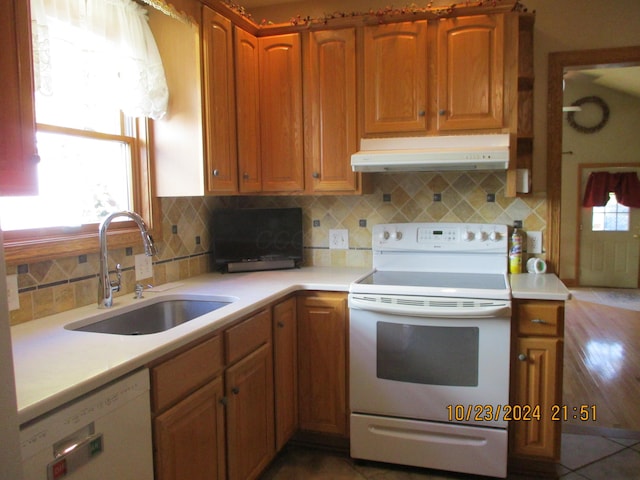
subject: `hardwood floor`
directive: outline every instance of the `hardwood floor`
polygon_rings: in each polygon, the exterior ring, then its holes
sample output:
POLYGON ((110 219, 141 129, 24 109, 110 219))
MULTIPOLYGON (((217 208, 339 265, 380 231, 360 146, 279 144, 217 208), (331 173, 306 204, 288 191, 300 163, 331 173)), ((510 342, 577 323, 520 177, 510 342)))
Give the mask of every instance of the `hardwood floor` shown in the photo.
POLYGON ((566 423, 570 426, 624 429, 640 432, 640 312, 578 300, 574 298, 567 302, 565 312, 565 333, 563 403, 570 408, 585 405, 595 405, 596 421, 583 421, 570 418, 566 423))

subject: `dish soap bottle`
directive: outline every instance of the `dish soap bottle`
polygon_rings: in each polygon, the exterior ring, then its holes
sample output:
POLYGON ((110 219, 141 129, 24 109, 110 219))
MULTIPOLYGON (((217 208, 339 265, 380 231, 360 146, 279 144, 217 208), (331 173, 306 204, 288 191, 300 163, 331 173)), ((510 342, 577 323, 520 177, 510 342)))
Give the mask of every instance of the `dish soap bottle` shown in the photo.
POLYGON ((522 236, 518 230, 515 227, 513 233, 511 237, 511 249, 509 255, 509 270, 511 274, 520 274, 522 271, 522 236))

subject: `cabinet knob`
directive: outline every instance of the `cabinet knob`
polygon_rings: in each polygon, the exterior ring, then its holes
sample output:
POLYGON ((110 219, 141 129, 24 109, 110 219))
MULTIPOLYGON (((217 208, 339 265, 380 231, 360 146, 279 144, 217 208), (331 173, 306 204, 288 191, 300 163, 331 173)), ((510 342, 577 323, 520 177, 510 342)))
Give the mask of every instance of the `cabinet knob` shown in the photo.
POLYGON ((518 355, 518 359, 519 361, 523 361, 527 360, 527 355, 521 353, 521 354, 518 355))
POLYGON ((279 321, 278 320, 277 325, 280 328, 284 328, 285 324, 283 323, 285 322, 279 321))
POLYGON ((221 399, 220 397, 219 403, 224 406, 227 406, 228 402, 228 401, 227 397, 222 397, 221 399))
POLYGON ((245 172, 243 174, 243 179, 245 180, 249 180, 250 178, 250 177, 249 173, 245 172))
POLYGON ((539 318, 535 318, 531 320, 531 323, 538 324, 544 324, 548 323, 544 320, 539 318))
POLYGON ((212 174, 214 177, 218 177, 220 174, 219 170, 218 169, 214 169, 212 172, 212 174))
POLYGON ((426 111, 424 110, 422 110, 418 112, 418 114, 420 117, 424 117, 426 115, 426 111))
POLYGON ((320 178, 320 174, 318 172, 314 172, 313 171, 312 176, 314 179, 318 179, 320 178))
POLYGON ((442 116, 446 115, 447 111, 444 109, 440 109, 442 110, 438 110, 440 111, 438 112, 440 116, 442 116))
POLYGON ((231 391, 235 395, 239 394, 240 391, 238 387, 233 387, 231 391))

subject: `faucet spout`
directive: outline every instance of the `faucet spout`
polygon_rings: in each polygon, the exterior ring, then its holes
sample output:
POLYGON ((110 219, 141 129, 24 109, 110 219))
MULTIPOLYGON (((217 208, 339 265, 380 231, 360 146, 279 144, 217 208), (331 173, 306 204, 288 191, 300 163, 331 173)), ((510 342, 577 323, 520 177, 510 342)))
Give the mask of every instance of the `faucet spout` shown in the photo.
POLYGON ((109 226, 114 219, 120 217, 127 217, 134 221, 140 230, 146 256, 151 256, 157 254, 157 249, 152 238, 149 234, 145 223, 138 213, 127 211, 112 213, 101 222, 99 229, 100 259, 100 270, 98 296, 98 308, 108 308, 112 306, 113 302, 113 294, 120 290, 121 283, 120 278, 120 265, 116 266, 117 276, 117 280, 111 280, 109 275, 108 266, 107 233, 109 226))

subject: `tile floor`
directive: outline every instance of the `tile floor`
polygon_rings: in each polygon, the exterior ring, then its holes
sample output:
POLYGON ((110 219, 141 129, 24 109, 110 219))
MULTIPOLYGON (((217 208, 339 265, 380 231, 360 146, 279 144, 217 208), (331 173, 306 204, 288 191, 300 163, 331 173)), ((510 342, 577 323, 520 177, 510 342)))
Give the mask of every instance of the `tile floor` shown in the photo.
MULTIPOLYGON (((396 466, 371 462, 355 461, 342 454, 298 446, 288 446, 278 457, 267 471, 261 476, 261 480, 407 480, 482 479, 487 477, 451 473, 433 470, 396 466)), ((562 480, 640 480, 640 434, 633 433, 629 436, 635 438, 619 438, 571 433, 563 433, 562 456, 558 472, 562 480)), ((530 480, 538 477, 515 475, 509 475, 508 480, 530 480)))

